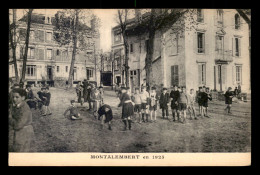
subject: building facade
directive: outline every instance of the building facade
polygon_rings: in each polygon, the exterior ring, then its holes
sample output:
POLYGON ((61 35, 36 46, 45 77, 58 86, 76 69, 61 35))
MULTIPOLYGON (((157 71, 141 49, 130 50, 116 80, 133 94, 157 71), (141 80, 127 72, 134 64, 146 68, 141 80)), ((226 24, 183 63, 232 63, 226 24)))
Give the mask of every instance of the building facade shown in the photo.
MULTIPOLYGON (((53 36, 54 32, 54 27, 53 23, 55 17, 41 14, 32 14, 32 20, 29 43, 25 78, 27 83, 36 85, 37 84, 44 80, 48 83, 54 82, 55 86, 62 86, 68 80, 71 62, 72 54, 72 47, 66 46, 61 46, 55 41, 53 36)), ((98 70, 95 78, 95 65, 93 59, 94 52, 98 52, 100 43, 100 38, 98 32, 95 37, 91 36, 87 36, 89 40, 94 40, 95 44, 95 49, 90 48, 86 51, 78 53, 76 56, 76 60, 74 65, 73 82, 76 83, 85 79, 92 81, 100 82, 100 76, 98 70)), ((24 51, 25 42, 25 38, 21 34, 26 31, 27 24, 23 21, 23 17, 22 19, 18 21, 18 30, 20 38, 20 42, 17 47, 16 51, 17 59, 18 73, 20 77, 22 70, 22 63, 24 51)), ((14 79, 15 75, 14 66, 12 63, 12 52, 10 49, 9 77, 14 79)), ((93 30, 93 28, 89 27, 89 30, 93 30)))
MULTIPOLYGON (((171 29, 157 31, 154 40, 154 56, 152 59, 152 68, 153 72, 152 77, 152 84, 160 86, 170 87, 174 85, 185 86, 189 89, 198 89, 199 86, 206 86, 213 90, 224 91, 229 87, 235 88, 240 85, 243 92, 250 92, 250 69, 249 36, 249 28, 245 21, 239 15, 235 9, 197 9, 195 17, 196 25, 192 30, 187 30, 189 22, 187 18, 182 18, 186 27, 180 32, 176 33, 174 29, 174 24, 171 29)), ((144 67, 145 63, 147 36, 144 35, 140 36, 129 36, 129 55, 130 77, 132 76, 133 80, 130 79, 130 86, 139 86, 145 82, 145 72, 144 67), (133 75, 137 74, 137 78, 133 75)))

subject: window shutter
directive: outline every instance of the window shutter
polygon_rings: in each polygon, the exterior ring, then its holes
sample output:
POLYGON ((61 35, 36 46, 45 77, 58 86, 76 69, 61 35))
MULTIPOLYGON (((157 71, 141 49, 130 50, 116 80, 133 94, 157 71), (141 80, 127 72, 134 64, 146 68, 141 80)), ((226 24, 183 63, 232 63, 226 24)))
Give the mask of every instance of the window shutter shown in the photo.
POLYGON ((204 80, 203 84, 207 85, 206 84, 206 64, 202 64, 204 65, 203 68, 203 72, 204 80))
POLYGON ((44 60, 44 50, 42 49, 38 49, 38 57, 39 55, 38 59, 40 60, 44 60))
POLYGON ((52 52, 52 60, 54 60, 54 54, 55 56, 54 51, 54 50, 53 48, 51 54, 52 52))
POLYGON ((39 49, 35 48, 35 54, 34 52, 35 56, 34 54, 35 59, 38 59, 38 50, 39 49))
POLYGON ((221 69, 222 73, 222 84, 225 84, 226 82, 226 66, 224 64, 222 67, 222 71, 221 69))
POLYGON ((216 35, 215 38, 215 50, 218 51, 218 35, 216 35))
POLYGON ((175 68, 175 83, 178 87, 179 85, 179 75, 178 71, 179 73, 178 65, 176 65, 175 68))
POLYGON ((235 38, 232 38, 232 55, 235 56, 235 38))
POLYGON ((202 72, 202 66, 200 63, 198 66, 198 77, 199 81, 198 79, 199 87, 202 83, 202 80, 201 82, 202 76, 201 78, 202 72))
POLYGON ((206 33, 203 33, 202 37, 203 35, 202 40, 203 53, 206 53, 206 48, 205 37, 206 33))
POLYGON ((193 39, 193 46, 194 48, 193 47, 194 53, 198 53, 198 34, 196 31, 193 39))
POLYGON ((243 85, 243 79, 242 68, 242 64, 240 67, 240 73, 241 79, 240 82, 241 80, 241 85, 243 85))
POLYGON ((241 54, 241 38, 238 38, 239 50, 239 57, 243 56, 241 54))
POLYGON ((236 83, 236 66, 232 66, 232 75, 233 85, 237 84, 236 83))

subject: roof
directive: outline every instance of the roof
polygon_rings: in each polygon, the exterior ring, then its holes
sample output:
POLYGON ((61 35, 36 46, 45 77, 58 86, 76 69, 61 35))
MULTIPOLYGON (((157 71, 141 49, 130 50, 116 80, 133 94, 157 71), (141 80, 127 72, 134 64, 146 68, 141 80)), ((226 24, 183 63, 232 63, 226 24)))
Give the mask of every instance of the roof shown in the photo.
MULTIPOLYGON (((31 19, 31 23, 42 24, 51 25, 55 25, 56 21, 54 16, 50 17, 51 19, 51 24, 46 24, 45 21, 46 15, 42 14, 34 13, 32 13, 31 19)), ((92 29, 88 26, 79 22, 79 28, 85 30, 90 30, 92 29)), ((19 21, 26 22, 27 22, 27 17, 28 15, 27 14, 23 16, 19 21)))

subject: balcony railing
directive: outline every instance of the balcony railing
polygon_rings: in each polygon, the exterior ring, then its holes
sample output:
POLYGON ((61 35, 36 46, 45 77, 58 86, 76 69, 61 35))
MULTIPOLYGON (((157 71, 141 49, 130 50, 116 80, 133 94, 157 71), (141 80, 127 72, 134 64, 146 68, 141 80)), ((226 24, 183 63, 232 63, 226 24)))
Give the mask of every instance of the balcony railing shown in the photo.
POLYGON ((233 61, 232 54, 232 50, 226 50, 218 49, 217 51, 216 49, 215 59, 216 61, 220 61, 231 62, 233 61))

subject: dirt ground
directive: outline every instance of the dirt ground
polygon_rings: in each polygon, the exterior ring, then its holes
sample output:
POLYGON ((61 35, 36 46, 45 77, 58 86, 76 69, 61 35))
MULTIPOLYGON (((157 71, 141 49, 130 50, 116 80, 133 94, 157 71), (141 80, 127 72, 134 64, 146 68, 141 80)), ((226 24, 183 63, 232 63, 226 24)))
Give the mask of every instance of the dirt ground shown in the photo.
MULTIPOLYGON (((132 130, 122 131, 123 127, 123 123, 121 120, 121 108, 117 107, 119 100, 117 99, 114 91, 105 91, 105 97, 104 102, 112 107, 114 118, 112 122, 112 131, 108 130, 107 124, 102 131, 99 130, 100 126, 100 122, 94 119, 93 115, 87 111, 81 111, 82 120, 73 121, 68 119, 63 116, 64 111, 70 104, 70 100, 75 99, 76 95, 75 90, 67 90, 53 88, 49 89, 52 95, 50 107, 53 114, 48 116, 41 116, 38 111, 33 110, 33 125, 35 133, 35 137, 32 146, 32 152, 103 152, 108 153, 121 152, 125 153, 138 152, 251 152, 251 102, 233 104, 233 115, 225 115, 224 110, 225 106, 223 101, 214 101, 209 103, 209 114, 211 118, 199 118, 199 120, 187 120, 187 124, 178 123, 167 120, 161 118, 161 111, 158 112, 157 123, 133 123, 132 130)), ((36 91, 39 89, 33 89, 36 91)))

